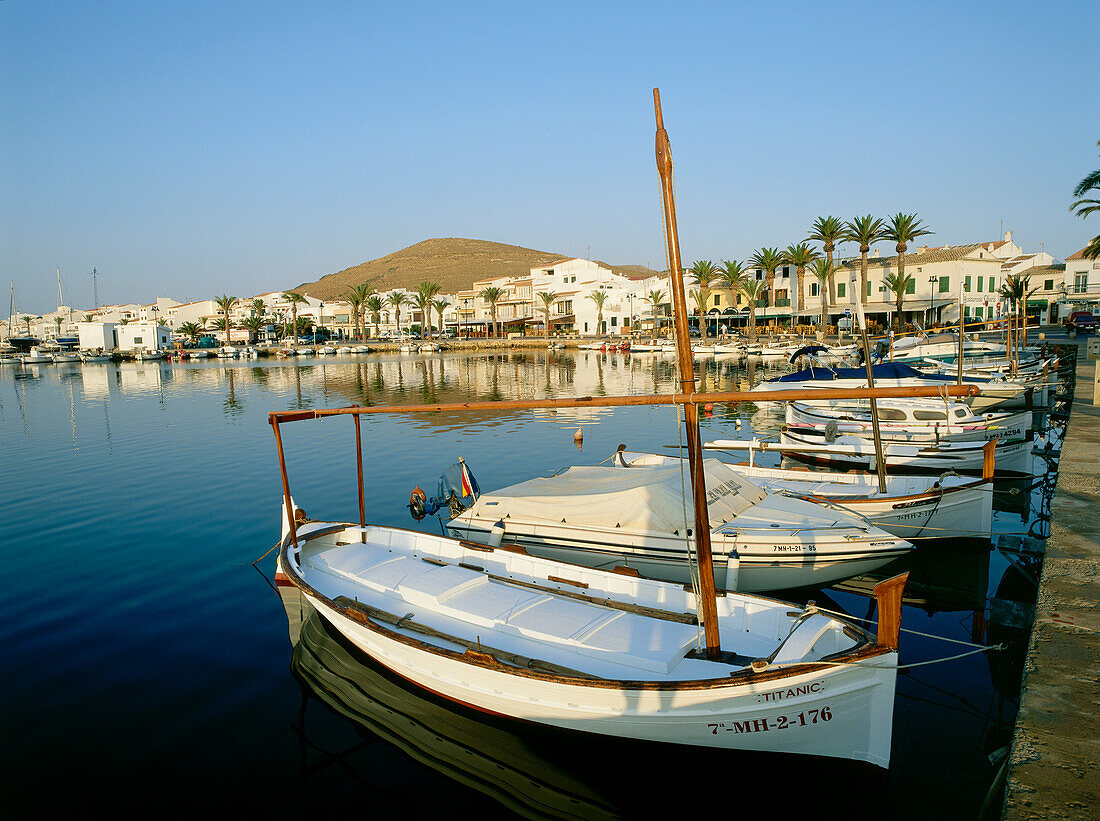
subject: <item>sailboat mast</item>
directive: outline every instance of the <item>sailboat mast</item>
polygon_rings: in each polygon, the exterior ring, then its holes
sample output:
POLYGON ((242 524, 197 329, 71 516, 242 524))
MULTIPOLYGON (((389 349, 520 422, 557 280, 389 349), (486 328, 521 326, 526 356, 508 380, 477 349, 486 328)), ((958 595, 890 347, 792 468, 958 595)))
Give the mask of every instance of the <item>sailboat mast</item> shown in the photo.
MULTIPOLYGON (((672 180, 672 163, 669 139, 664 127, 659 91, 656 87, 653 91, 656 121, 656 161, 661 182, 671 289, 673 302, 675 336, 680 371, 681 393, 689 395, 695 392, 694 364, 690 346, 672 180)), ((695 521, 694 536, 699 565, 700 581, 699 611, 703 622, 707 656, 716 659, 721 653, 716 606, 716 593, 711 549, 709 517, 698 420, 698 406, 692 401, 684 404, 687 443, 695 521)))

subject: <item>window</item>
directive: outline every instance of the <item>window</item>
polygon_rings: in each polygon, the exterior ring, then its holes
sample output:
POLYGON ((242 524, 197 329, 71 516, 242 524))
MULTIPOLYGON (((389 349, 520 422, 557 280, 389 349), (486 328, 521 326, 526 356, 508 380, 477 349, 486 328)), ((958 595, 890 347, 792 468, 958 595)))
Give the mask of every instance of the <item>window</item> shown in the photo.
POLYGON ((974 316, 978 319, 983 319, 983 308, 979 306, 974 309, 974 316))
POLYGON ((964 291, 969 293, 971 289, 971 275, 966 275, 964 279, 964 291))
POLYGON ((814 283, 810 283, 809 290, 809 296, 818 296, 818 285, 815 281, 814 283))
POLYGON ((617 321, 618 317, 614 315, 612 316, 611 317, 611 327, 617 327, 617 321))
POLYGON ((846 292, 846 284, 842 282, 837 284, 837 294, 838 298, 840 297, 844 297, 846 292))
POLYGON ((938 289, 939 293, 945 293, 949 292, 950 285, 948 276, 940 276, 938 282, 938 289))
POLYGON ((140 337, 134 337, 134 344, 142 344, 144 338, 140 337))
POLYGON ((716 306, 720 306, 720 299, 721 299, 720 295, 715 295, 714 298, 714 303, 712 303, 716 306))
POLYGON ((1049 279, 1044 281, 1044 290, 1049 291, 1054 290, 1054 280, 1049 279))
POLYGON ((992 276, 990 276, 988 282, 988 290, 991 294, 996 290, 995 282, 995 278, 992 276))
POLYGON ((911 278, 907 280, 904 291, 905 294, 915 294, 915 288, 916 280, 911 278))
POLYGON ((983 284, 984 276, 977 276, 977 292, 982 294, 983 290, 983 284))
POLYGON ((934 411, 916 410, 914 413, 914 418, 919 421, 942 421, 946 420, 946 416, 944 412, 940 411, 934 411))
POLYGON ((1084 293, 1087 289, 1087 273, 1085 274, 1075 274, 1074 285, 1074 293, 1084 293))

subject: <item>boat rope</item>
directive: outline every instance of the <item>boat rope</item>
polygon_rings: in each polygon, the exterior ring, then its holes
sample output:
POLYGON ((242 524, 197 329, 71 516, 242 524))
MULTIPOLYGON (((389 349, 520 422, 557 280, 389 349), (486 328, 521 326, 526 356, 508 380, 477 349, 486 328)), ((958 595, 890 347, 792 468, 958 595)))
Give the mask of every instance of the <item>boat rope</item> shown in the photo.
POLYGON ((872 662, 865 663, 858 662, 830 661, 826 663, 842 666, 862 667, 903 670, 956 660, 989 651, 1003 651, 1009 647, 1005 642, 994 645, 980 646, 975 649, 949 656, 902 664, 890 665, 879 664, 872 662))
MULTIPOLYGON (((971 641, 956 639, 950 637, 938 635, 901 627, 901 632, 974 648, 978 648, 976 652, 993 649, 1006 649, 1007 645, 1003 644, 995 645, 982 645, 971 641)), ((816 605, 818 611, 852 621, 860 621, 877 625, 877 619, 856 616, 840 611, 833 610, 816 605)))

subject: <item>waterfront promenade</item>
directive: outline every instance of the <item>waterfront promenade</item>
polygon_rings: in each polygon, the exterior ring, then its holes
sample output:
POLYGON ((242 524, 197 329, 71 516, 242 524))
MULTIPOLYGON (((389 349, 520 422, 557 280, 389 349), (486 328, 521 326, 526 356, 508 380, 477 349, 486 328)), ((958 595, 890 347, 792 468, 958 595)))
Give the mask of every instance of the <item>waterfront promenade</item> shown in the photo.
POLYGON ((1100 396, 1092 396, 1096 361, 1086 359, 1086 339, 1078 340, 1076 388, 1060 460, 1057 490, 1051 506, 1052 522, 1037 596, 1035 618, 1022 685, 1021 701, 1008 768, 1003 819, 1096 818, 1100 800, 1100 574, 1100 396))

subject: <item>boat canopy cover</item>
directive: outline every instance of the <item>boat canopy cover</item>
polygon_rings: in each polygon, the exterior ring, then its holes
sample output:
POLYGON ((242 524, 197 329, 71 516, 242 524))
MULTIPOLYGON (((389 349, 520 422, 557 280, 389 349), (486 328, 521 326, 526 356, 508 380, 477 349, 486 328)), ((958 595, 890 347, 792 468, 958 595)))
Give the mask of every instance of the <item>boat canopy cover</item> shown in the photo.
MULTIPOLYGON (((470 510, 469 516, 489 519, 532 520, 649 532, 682 533, 694 517, 690 494, 690 480, 685 462, 683 475, 680 464, 641 467, 629 469, 610 466, 575 466, 556 476, 529 480, 491 493, 483 493, 470 510), (685 488, 689 497, 686 502, 683 495, 685 488)), ((704 460, 709 515, 712 527, 719 526, 768 497, 763 489, 748 481, 717 459, 704 460)))
MULTIPOLYGON (((818 365, 809 367, 799 371, 786 374, 766 380, 770 382, 797 382, 815 380, 850 379, 866 379, 866 367, 838 368, 825 367, 818 365)), ((883 378, 888 379, 911 378, 927 380, 929 375, 914 368, 907 364, 898 362, 887 362, 873 365, 873 375, 875 379, 883 378)))
POLYGON ((790 358, 790 362, 794 362, 800 357, 804 355, 811 355, 823 352, 828 352, 829 349, 825 346, 817 344, 810 344, 802 347, 793 352, 790 358))

